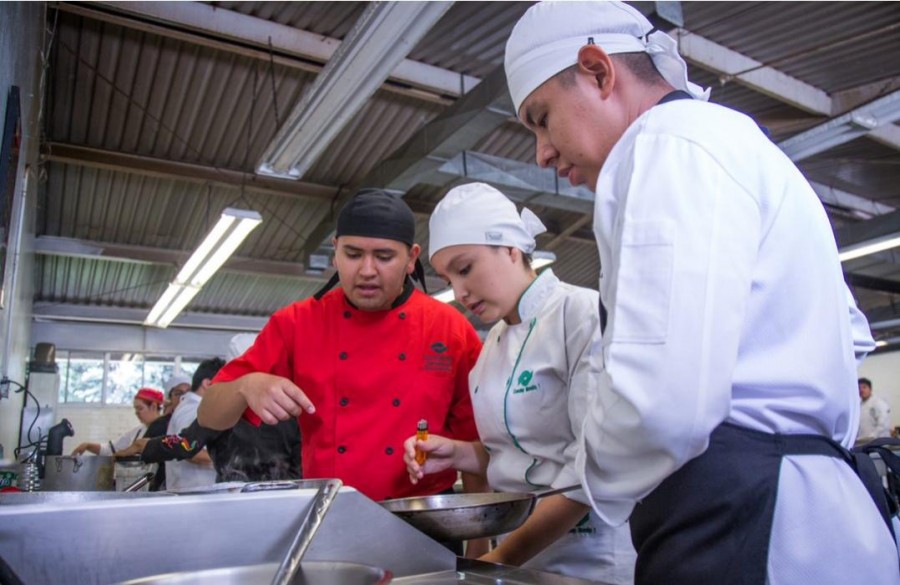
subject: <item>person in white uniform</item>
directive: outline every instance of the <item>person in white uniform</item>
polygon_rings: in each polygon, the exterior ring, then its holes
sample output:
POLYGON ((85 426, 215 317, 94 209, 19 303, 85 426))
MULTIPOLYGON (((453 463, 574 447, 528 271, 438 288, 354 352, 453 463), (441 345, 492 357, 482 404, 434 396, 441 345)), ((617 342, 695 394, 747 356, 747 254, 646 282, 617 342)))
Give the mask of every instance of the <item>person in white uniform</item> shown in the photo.
POLYGON ((878 438, 891 437, 891 409, 889 403, 881 397, 873 395, 871 379, 866 378, 858 378, 858 392, 860 399, 860 422, 857 443, 865 443, 878 438))
POLYGON ((603 369, 587 407, 576 467, 597 514, 614 525, 629 520, 637 553, 636 583, 898 584, 900 569, 880 486, 865 486, 849 463, 860 410, 853 384, 858 360, 875 346, 865 321, 845 287, 833 234, 823 207, 800 172, 747 115, 707 102, 708 93, 691 83, 674 39, 655 29, 638 11, 620 2, 546 2, 531 7, 517 23, 506 45, 505 70, 517 116, 535 134, 537 163, 596 191, 594 229, 599 247, 603 369))
MULTIPOLYGON (((436 271, 451 283, 456 299, 485 323, 497 321, 488 334, 481 353, 468 379, 480 442, 462 442, 431 435, 424 443, 412 437, 405 442, 405 458, 412 481, 449 468, 486 476, 491 489, 503 492, 530 492, 579 484, 575 465, 576 439, 589 395, 595 387, 599 369, 590 358, 592 347, 599 345, 598 292, 563 283, 547 268, 538 276, 530 265, 536 235, 546 230, 538 218, 527 208, 519 215, 514 204, 497 190, 481 182, 454 187, 436 207, 430 219, 430 260, 436 271), (415 447, 428 453, 423 467, 416 463, 415 447)), ((541 498, 533 515, 482 559, 609 583, 632 584, 635 554, 627 527, 613 528, 594 515, 582 490, 541 498)))
MULTIPOLYGON (((201 362, 193 374, 190 393, 183 395, 169 422, 166 437, 162 439, 163 442, 182 441, 181 431, 189 426, 197 417, 197 411, 202 397, 216 373, 224 363, 220 358, 211 358, 201 362)), ((217 475, 208 451, 204 448, 190 459, 165 461, 167 490, 183 490, 208 486, 215 483, 217 475)))
POLYGON ((134 412, 140 424, 128 430, 116 439, 105 443, 82 442, 72 451, 72 455, 80 455, 87 451, 100 456, 112 456, 118 451, 124 450, 137 439, 144 436, 151 424, 159 418, 164 399, 163 393, 153 388, 140 388, 133 399, 134 412))

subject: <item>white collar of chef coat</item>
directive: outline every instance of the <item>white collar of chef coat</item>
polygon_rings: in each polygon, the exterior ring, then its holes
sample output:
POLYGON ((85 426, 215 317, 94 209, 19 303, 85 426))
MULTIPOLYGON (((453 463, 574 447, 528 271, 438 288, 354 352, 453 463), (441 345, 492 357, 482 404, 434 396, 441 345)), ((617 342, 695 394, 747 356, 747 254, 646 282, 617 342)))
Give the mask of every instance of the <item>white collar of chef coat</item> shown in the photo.
POLYGON ((521 322, 525 323, 536 317, 553 293, 559 281, 551 269, 547 268, 532 282, 519 299, 518 306, 518 311, 521 322))

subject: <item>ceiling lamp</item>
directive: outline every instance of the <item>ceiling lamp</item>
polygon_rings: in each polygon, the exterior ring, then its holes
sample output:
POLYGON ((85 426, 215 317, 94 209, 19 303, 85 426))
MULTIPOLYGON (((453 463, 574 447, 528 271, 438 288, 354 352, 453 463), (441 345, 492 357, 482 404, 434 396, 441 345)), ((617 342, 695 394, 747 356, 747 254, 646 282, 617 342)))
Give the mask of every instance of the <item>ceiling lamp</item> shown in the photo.
POLYGON ((252 230, 261 223, 262 219, 259 213, 249 210, 227 208, 222 212, 221 217, 197 249, 190 257, 147 316, 144 325, 166 328, 232 254, 252 230))
POLYGON ((302 177, 335 137, 365 104, 391 73, 449 8, 453 2, 371 2, 360 16, 352 29, 327 63, 266 149, 257 166, 257 172, 261 174, 297 179, 302 177))

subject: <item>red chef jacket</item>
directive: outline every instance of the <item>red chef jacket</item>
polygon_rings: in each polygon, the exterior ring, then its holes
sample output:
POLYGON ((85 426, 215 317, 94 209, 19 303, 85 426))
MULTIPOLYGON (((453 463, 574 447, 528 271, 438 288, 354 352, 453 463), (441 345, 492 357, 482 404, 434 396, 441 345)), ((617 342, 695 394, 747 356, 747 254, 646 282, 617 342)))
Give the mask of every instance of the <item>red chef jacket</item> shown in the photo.
MULTIPOLYGON (((477 440, 477 435, 468 388, 468 373, 476 361, 482 344, 470 323, 457 310, 415 289, 406 301, 391 310, 374 312, 359 311, 347 301, 342 289, 333 290, 319 300, 309 299, 288 306, 274 313, 251 347, 241 356, 228 363, 215 377, 214 382, 231 381, 251 372, 264 372, 288 378, 307 394, 317 409, 314 415, 300 415, 303 478, 338 478, 374 500, 436 494, 452 486, 457 476, 453 470, 427 476, 416 485, 410 483, 403 459, 403 441, 415 433, 418 420, 427 419, 430 433, 463 440, 477 440)), ((249 409, 243 415, 257 426, 262 421, 249 409)))

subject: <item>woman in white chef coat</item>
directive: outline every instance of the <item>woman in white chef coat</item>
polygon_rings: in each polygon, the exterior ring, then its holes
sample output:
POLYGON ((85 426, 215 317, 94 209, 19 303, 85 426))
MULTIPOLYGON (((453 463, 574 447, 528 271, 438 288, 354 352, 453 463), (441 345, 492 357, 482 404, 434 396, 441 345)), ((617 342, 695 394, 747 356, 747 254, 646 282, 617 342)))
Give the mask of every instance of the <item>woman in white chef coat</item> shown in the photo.
POLYGON ((135 415, 141 423, 124 433, 114 441, 104 443, 82 442, 73 450, 72 455, 80 455, 87 451, 96 455, 111 456, 117 451, 125 449, 131 445, 135 440, 144 436, 150 425, 160 417, 161 409, 165 399, 161 391, 150 388, 142 388, 136 393, 133 403, 135 415))
MULTIPOLYGON (((535 246, 534 237, 546 229, 532 212, 525 208, 520 216, 512 202, 495 189, 481 182, 454 187, 435 209, 430 221, 430 260, 436 271, 451 283, 457 300, 485 322, 496 322, 468 379, 480 442, 465 442, 432 436, 426 441, 406 440, 404 455, 412 481, 451 467, 461 471, 486 475, 491 488, 504 492, 530 492, 579 484, 575 463, 576 436, 580 431, 587 395, 597 377, 597 366, 591 361, 592 348, 600 344, 597 292, 563 283, 548 269, 537 275, 529 262, 535 246), (416 464, 415 451, 417 447, 429 454, 424 466, 416 464)), ((610 583, 632 583, 635 555, 627 525, 614 528, 602 522, 591 510, 581 490, 539 499, 535 512, 523 526, 508 535, 482 559, 610 583)))

